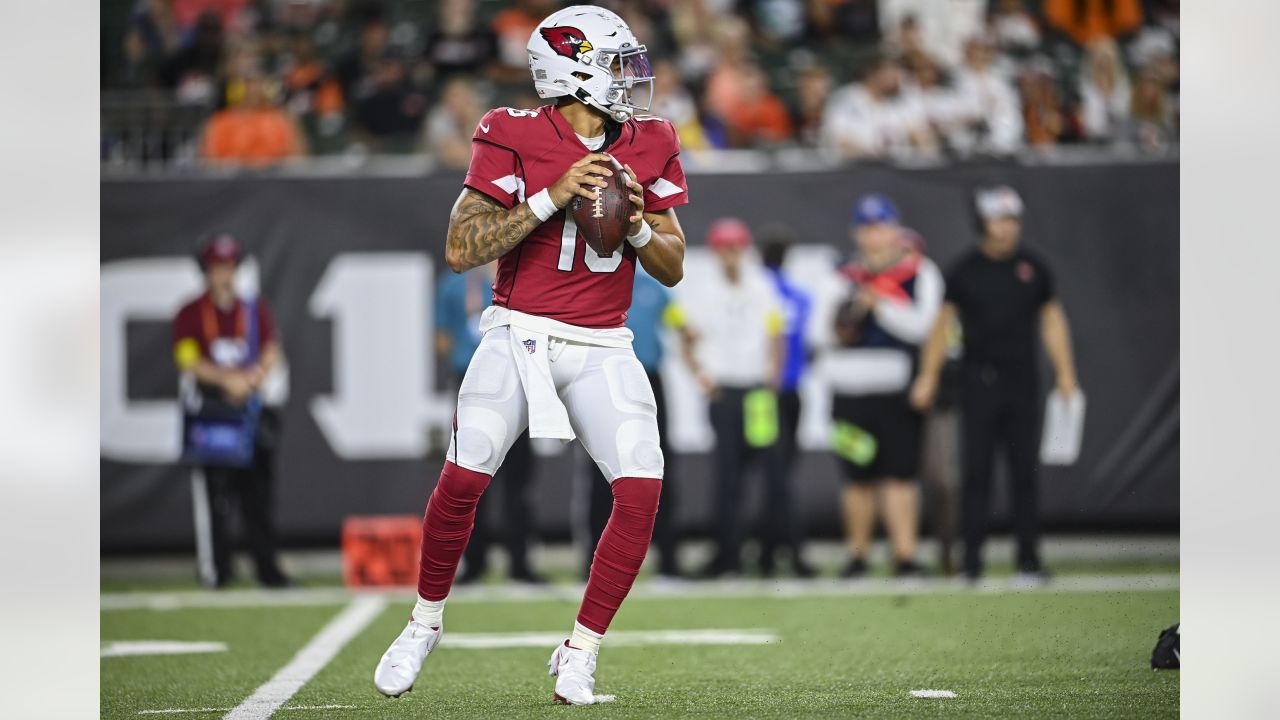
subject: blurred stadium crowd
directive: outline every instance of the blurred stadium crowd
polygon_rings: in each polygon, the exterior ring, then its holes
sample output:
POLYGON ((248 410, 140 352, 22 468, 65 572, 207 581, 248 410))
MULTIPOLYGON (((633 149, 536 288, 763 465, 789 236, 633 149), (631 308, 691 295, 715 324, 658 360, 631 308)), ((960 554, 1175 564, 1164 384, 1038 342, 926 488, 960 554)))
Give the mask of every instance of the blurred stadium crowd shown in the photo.
MULTIPOLYGON (((1130 152, 1166 153, 1178 140, 1179 0, 622 0, 600 3, 619 12, 649 49, 657 77, 653 111, 675 122, 686 150, 808 147, 850 159, 927 160, 1053 152, 1065 145, 1089 145, 1130 152)), ((267 165, 297 156, 425 153, 444 167, 466 167, 474 124, 490 106, 536 107, 524 52, 530 33, 542 18, 567 3, 539 0, 103 0, 101 157, 105 167, 193 164, 267 165)))

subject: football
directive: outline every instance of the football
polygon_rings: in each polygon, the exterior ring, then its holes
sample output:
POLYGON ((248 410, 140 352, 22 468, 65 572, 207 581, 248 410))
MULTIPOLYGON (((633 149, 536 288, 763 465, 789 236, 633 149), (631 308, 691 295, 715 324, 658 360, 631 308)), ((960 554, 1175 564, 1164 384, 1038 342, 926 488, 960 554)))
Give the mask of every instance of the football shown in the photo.
POLYGON ((616 168, 613 175, 605 178, 608 187, 597 188, 594 201, 577 195, 571 200, 570 208, 579 232, 589 248, 602 258, 610 256, 623 244, 629 224, 628 219, 634 207, 629 199, 630 191, 626 184, 626 172, 616 168))

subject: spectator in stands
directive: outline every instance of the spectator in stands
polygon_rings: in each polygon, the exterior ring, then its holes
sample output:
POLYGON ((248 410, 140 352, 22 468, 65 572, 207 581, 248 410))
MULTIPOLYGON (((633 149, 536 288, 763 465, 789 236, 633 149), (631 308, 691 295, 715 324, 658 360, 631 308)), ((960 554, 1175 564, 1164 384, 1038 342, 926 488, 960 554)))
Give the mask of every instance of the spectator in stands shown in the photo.
POLYGON ((217 92, 217 80, 223 57, 223 34, 221 22, 215 13, 205 13, 200 16, 186 44, 165 62, 160 74, 162 86, 173 91, 175 98, 179 103, 197 105, 208 105, 214 100, 217 92))
POLYGON ((1132 66, 1153 73, 1160 81, 1167 91, 1176 94, 1179 77, 1177 58, 1177 33, 1161 27, 1146 27, 1128 47, 1132 66))
POLYGON ((907 243, 895 205, 884 195, 872 194, 861 196, 854 207, 852 234, 858 249, 858 261, 841 270, 850 283, 850 298, 840 306, 834 322, 838 346, 825 360, 825 369, 834 394, 832 409, 835 423, 834 448, 848 479, 840 497, 850 558, 842 576, 852 578, 864 576, 879 503, 888 533, 897 577, 918 576, 924 571, 916 562, 920 495, 917 478, 922 448, 922 416, 909 405, 908 392, 920 343, 927 337, 942 301, 943 281, 936 266, 907 243))
POLYGON ((120 79, 126 86, 154 86, 160 84, 161 70, 166 58, 178 51, 183 36, 172 11, 172 0, 142 0, 130 19, 124 40, 125 65, 120 79))
POLYGON ((867 46, 876 45, 881 39, 880 6, 885 0, 841 0, 837 2, 830 2, 819 0, 811 0, 808 4, 810 32, 816 37, 825 38, 867 46))
POLYGON ((410 85, 405 57, 398 51, 390 48, 374 66, 369 89, 357 98, 353 110, 353 127, 359 139, 375 152, 404 151, 415 144, 427 107, 427 97, 410 85))
POLYGON ((336 117, 343 107, 342 91, 329 72, 324 61, 317 55, 312 37, 306 32, 295 32, 290 41, 290 53, 282 73, 285 106, 294 117, 318 116, 323 118, 336 117))
MULTIPOLYGON (((500 530, 498 534, 509 556, 511 580, 540 584, 545 581, 530 567, 527 542, 533 526, 533 514, 528 499, 528 486, 533 475, 533 455, 528 432, 522 432, 516 439, 495 479, 501 498, 500 507, 492 492, 486 493, 479 503, 474 529, 464 553, 465 565, 456 582, 464 584, 479 580, 487 573, 489 549, 493 543, 495 519, 500 530)), ((496 261, 460 274, 449 272, 443 274, 438 285, 435 307, 436 352, 447 359, 445 365, 454 395, 481 341, 480 315, 492 302, 492 285, 497 265, 496 261)))
POLYGON ((471 138, 485 110, 474 89, 474 81, 467 76, 455 75, 446 84, 439 103, 431 112, 424 126, 425 140, 425 150, 437 159, 443 167, 462 169, 468 167, 471 156, 471 138))
POLYGON ((1128 126, 1130 106, 1132 102, 1132 91, 1115 42, 1109 39, 1102 39, 1089 46, 1081 70, 1079 85, 1081 121, 1086 138, 1095 142, 1111 142, 1120 139, 1128 126))
POLYGON ((1023 56, 1030 54, 1039 48, 1041 40, 1039 25, 1034 17, 1028 10, 1024 0, 996 0, 994 7, 989 19, 991 32, 1002 52, 1023 56))
POLYGON ((246 23, 243 16, 253 3, 252 0, 172 0, 173 12, 180 26, 184 28, 189 28, 199 23, 199 18, 206 15, 212 15, 224 30, 236 29, 246 23))
POLYGON ((945 82, 941 69, 931 58, 921 55, 916 55, 910 67, 904 91, 922 110, 932 131, 942 144, 953 145, 953 137, 961 128, 959 121, 961 115, 956 94, 953 88, 945 82))
POLYGON ((424 57, 438 84, 457 75, 479 76, 495 56, 497 49, 497 40, 492 30, 477 22, 475 0, 443 0, 439 5, 436 24, 425 39, 424 57))
POLYGON ((739 7, 750 22, 757 41, 772 48, 785 48, 791 46, 802 38, 806 29, 806 0, 758 0, 753 2, 741 3, 739 7))
POLYGON ((657 44, 663 40, 659 36, 659 28, 657 22, 664 19, 659 5, 648 0, 618 0, 612 9, 626 22, 640 43, 647 46, 652 57, 656 50, 663 49, 657 44))
POLYGON ((762 466, 769 488, 781 488, 782 481, 776 457, 776 441, 753 449, 746 436, 748 399, 765 397, 756 392, 776 385, 780 367, 782 314, 769 281, 751 249, 753 241, 750 229, 737 218, 722 218, 711 225, 706 239, 716 257, 716 268, 698 284, 698 301, 684 305, 689 319, 682 334, 684 359, 709 404, 710 421, 715 435, 715 502, 713 516, 716 552, 700 574, 707 577, 740 574, 743 537, 742 498, 748 462, 762 466))
POLYGON ((905 14, 898 25, 896 34, 887 42, 888 52, 898 58, 906 68, 931 59, 930 53, 927 51, 918 19, 914 14, 905 14))
POLYGON ((823 141, 847 158, 881 158, 904 154, 912 150, 931 151, 936 150, 936 139, 929 127, 927 118, 921 106, 907 98, 901 91, 901 69, 896 60, 882 55, 872 63, 864 74, 863 83, 847 85, 833 93, 825 112, 823 123, 823 141))
POLYGON ((373 92, 375 70, 386 56, 388 51, 390 30, 381 12, 368 11, 360 28, 357 47, 340 60, 335 69, 335 74, 342 91, 345 103, 349 106, 353 106, 373 92))
POLYGON ((734 108, 745 90, 751 65, 750 36, 749 28, 743 19, 734 16, 728 16, 715 23, 716 61, 707 76, 704 100, 707 110, 719 120, 726 123, 734 108))
POLYGON ((695 100, 688 90, 680 81, 679 71, 673 60, 660 58, 654 65, 654 98, 652 108, 652 113, 670 121, 676 129, 683 150, 696 150, 708 147, 708 140, 703 130, 695 100))
POLYGON ((799 142, 807 146, 817 146, 821 141, 824 114, 831 90, 831 76, 826 67, 817 63, 813 63, 799 73, 797 80, 797 98, 793 120, 799 142))
POLYGON ((731 147, 758 147, 778 144, 790 140, 792 133, 791 120, 785 104, 769 90, 767 76, 757 65, 749 64, 741 69, 739 93, 727 109, 725 120, 731 147))
POLYGON ((216 108, 221 109, 238 101, 242 92, 246 78, 256 75, 263 77, 270 84, 274 80, 267 71, 262 52, 262 44, 257 36, 245 35, 227 39, 224 48, 224 60, 217 82, 216 108))
POLYGON ((1177 139, 1177 125, 1174 104, 1164 87, 1163 76, 1159 70, 1145 69, 1139 74, 1134 87, 1127 132, 1129 140, 1137 144, 1142 150, 1153 152, 1164 150, 1177 139))
POLYGON ((718 61, 717 18, 710 5, 710 0, 689 0, 672 5, 670 16, 671 31, 678 47, 676 58, 683 78, 695 92, 701 90, 708 74, 718 61))
POLYGON ((980 35, 970 39, 966 45, 964 65, 956 71, 955 86, 959 112, 966 134, 961 151, 1003 155, 1012 153, 1022 145, 1024 128, 1017 94, 1007 77, 997 66, 997 49, 993 38, 987 35, 980 35))
POLYGON ((201 155, 209 163, 251 166, 264 166, 304 154, 305 148, 301 135, 293 119, 276 104, 272 96, 274 90, 261 74, 253 73, 239 81, 238 100, 214 114, 205 127, 201 155))
POLYGON ((1141 0, 1044 0, 1043 10, 1046 21, 1069 37, 1079 46, 1086 47, 1100 40, 1114 39, 1130 34, 1142 24, 1143 14, 1141 0))
POLYGON ((527 83, 529 78, 527 50, 530 35, 542 20, 557 9, 557 3, 553 0, 516 0, 514 5, 497 14, 492 21, 492 30, 497 40, 497 55, 494 67, 495 79, 505 83, 527 83))
POLYGON ((1051 63, 1031 61, 1027 63, 1019 77, 1019 85, 1022 102, 1022 109, 1027 143, 1032 147, 1042 149, 1055 145, 1068 130, 1070 123, 1059 94, 1051 63))
POLYGON ((945 67, 952 67, 959 64, 962 58, 964 41, 983 29, 988 0, 878 0, 878 20, 887 40, 906 51, 913 47, 926 53, 945 67), (903 39, 902 34, 904 29, 916 37, 903 39))

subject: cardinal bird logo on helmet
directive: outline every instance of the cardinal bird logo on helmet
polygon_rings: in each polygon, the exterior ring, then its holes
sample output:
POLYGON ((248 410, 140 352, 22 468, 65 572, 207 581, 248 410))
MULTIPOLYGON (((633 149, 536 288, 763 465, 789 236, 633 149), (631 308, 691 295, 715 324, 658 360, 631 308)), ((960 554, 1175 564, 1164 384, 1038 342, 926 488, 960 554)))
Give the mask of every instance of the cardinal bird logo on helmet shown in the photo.
POLYGON ((584 32, 572 26, 555 26, 557 27, 542 28, 540 32, 542 37, 557 54, 576 61, 582 54, 593 49, 584 32))

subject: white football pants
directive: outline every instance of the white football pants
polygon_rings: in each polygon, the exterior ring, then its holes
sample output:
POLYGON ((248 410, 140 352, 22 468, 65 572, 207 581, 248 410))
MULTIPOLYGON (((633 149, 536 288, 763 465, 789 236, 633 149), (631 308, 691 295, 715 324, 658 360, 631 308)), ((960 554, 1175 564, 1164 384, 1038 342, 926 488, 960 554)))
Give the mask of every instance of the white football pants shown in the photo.
MULTIPOLYGON (((614 348, 583 344, 551 336, 547 352, 556 391, 566 407, 574 432, 610 483, 620 477, 662 478, 663 458, 660 448, 654 395, 645 372, 631 348, 614 348)), ((494 327, 485 333, 461 383, 450 446, 446 459, 470 470, 493 476, 516 439, 528 427, 528 407, 506 327, 494 327)))

